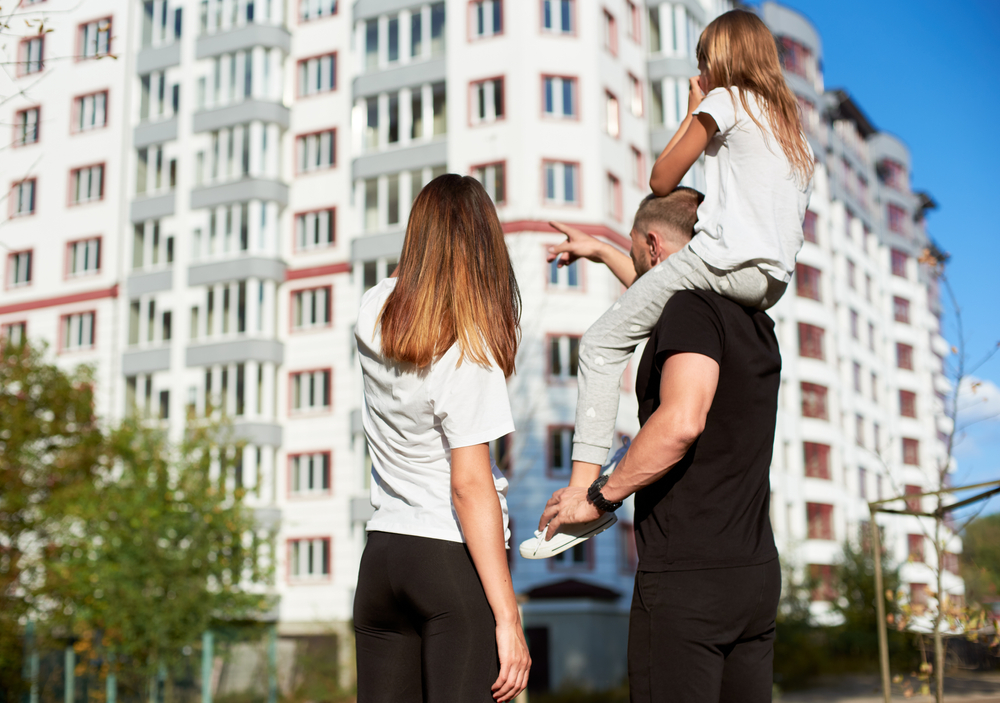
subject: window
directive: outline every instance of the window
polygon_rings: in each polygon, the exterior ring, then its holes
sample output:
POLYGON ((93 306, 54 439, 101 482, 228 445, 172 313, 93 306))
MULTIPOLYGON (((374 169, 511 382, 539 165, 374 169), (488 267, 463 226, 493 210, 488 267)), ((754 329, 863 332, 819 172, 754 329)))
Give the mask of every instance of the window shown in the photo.
POLYGON ((871 398, 873 402, 878 402, 878 377, 876 373, 872 372, 870 377, 871 385, 871 398))
MULTIPOLYGON (((660 9, 658 6, 648 7, 649 52, 652 54, 660 53, 663 48, 660 26, 660 9)), ((671 11, 665 7, 667 12, 671 11)))
POLYGON ((907 534, 908 555, 909 560, 913 562, 922 563, 926 560, 924 551, 925 541, 923 534, 907 534))
POLYGON ((19 47, 20 55, 19 62, 19 75, 28 75, 40 72, 44 67, 44 36, 38 36, 22 40, 19 47))
POLYGON ((859 313, 855 310, 851 309, 849 312, 849 321, 851 337, 854 339, 860 339, 859 324, 859 313))
POLYGON ((445 3, 442 2, 431 5, 431 54, 434 56, 444 53, 445 47, 445 24, 446 20, 445 9, 445 3))
POLYGON ((548 435, 548 450, 547 473, 549 477, 556 478, 569 477, 571 470, 571 458, 573 430, 573 426, 554 426, 549 428, 548 435))
POLYGON ((633 146, 631 149, 631 159, 633 179, 633 184, 640 188, 645 188, 645 182, 647 179, 644 162, 643 154, 639 149, 633 146))
POLYGON ((327 209, 314 212, 301 213, 296 216, 296 249, 305 250, 330 246, 335 243, 335 209, 327 209))
POLYGON ((895 295, 893 300, 894 320, 901 323, 908 324, 910 323, 910 304, 909 300, 895 295))
POLYGON ((393 15, 387 18, 387 61, 390 63, 395 63, 399 61, 400 52, 399 51, 399 19, 398 15, 393 15))
POLYGON ((107 91, 103 91, 74 98, 74 114, 73 123, 76 131, 86 131, 106 126, 107 122, 106 108, 108 95, 107 91))
POLYGON ((832 519, 833 511, 833 506, 828 504, 816 503, 806 503, 808 526, 807 535, 808 539, 830 540, 834 539, 832 519))
POLYGON ((292 310, 292 330, 302 330, 320 327, 328 327, 331 323, 331 304, 332 290, 330 286, 295 291, 291 294, 292 310))
POLYGON ((336 166, 336 130, 328 130, 320 132, 298 136, 296 140, 297 158, 297 167, 299 172, 305 172, 330 168, 336 166))
POLYGON ((579 357, 579 347, 580 337, 567 335, 548 336, 549 352, 549 374, 552 379, 563 379, 576 378, 578 373, 579 357))
POLYGON ((922 501, 920 497, 917 497, 924 491, 920 486, 912 485, 904 485, 904 495, 908 497, 904 498, 905 510, 918 513, 922 511, 922 501))
POLYGON ((884 159, 878 164, 877 169, 878 174, 882 181, 888 186, 897 190, 905 191, 906 183, 906 174, 905 167, 900 163, 890 159, 884 159))
POLYGON ((298 61, 298 68, 299 98, 320 93, 336 90, 336 53, 326 55, 298 61))
POLYGON ((830 471, 830 446, 823 444, 808 442, 803 442, 805 476, 808 477, 830 480, 831 476, 830 471))
POLYGON ((906 230, 906 211, 902 208, 890 203, 887 207, 888 225, 889 229, 894 232, 904 234, 906 230))
POLYGON ((902 443, 903 463, 909 465, 919 465, 919 441, 911 438, 903 438, 902 443))
POLYGON ((855 425, 856 445, 860 447, 865 447, 864 426, 864 417, 858 413, 855 418, 855 425))
POLYGON ((0 341, 7 343, 13 346, 19 346, 26 341, 26 328, 27 324, 24 320, 19 322, 6 323, 0 326, 0 341))
POLYGON ((23 146, 39 142, 39 127, 40 107, 35 107, 17 111, 15 118, 15 146, 23 146))
POLYGON ((544 179, 544 199, 546 204, 569 205, 579 205, 578 188, 578 176, 579 166, 575 163, 555 161, 544 161, 543 165, 544 179))
MULTIPOLYGON (((867 470, 863 467, 859 467, 858 478, 859 495, 863 500, 867 500, 867 470)), ((862 539, 864 539, 865 532, 862 530, 862 539)))
POLYGON ((818 230, 818 216, 812 210, 806 210, 805 217, 803 223, 803 230, 804 240, 813 243, 818 243, 817 228, 818 230))
POLYGON ((446 134, 447 130, 446 95, 446 84, 443 82, 432 85, 432 99, 433 135, 439 135, 446 134))
POLYGON ((927 606, 929 598, 929 588, 927 584, 919 583, 910 583, 910 604, 915 614, 922 614, 927 606))
POLYGON ((847 280, 849 288, 856 291, 856 264, 851 260, 847 260, 846 269, 847 280))
POLYGON ((896 347, 897 367, 901 369, 913 370, 914 366, 913 357, 913 346, 901 343, 897 343, 896 347))
POLYGON ((611 136, 617 138, 620 133, 619 106, 617 98, 611 93, 606 90, 605 97, 606 131, 611 136))
POLYGON ((873 323, 869 322, 868 325, 868 330, 869 350, 873 352, 875 351, 875 342, 876 338, 875 327, 873 323))
POLYGON ((593 542, 589 540, 575 545, 575 546, 557 555, 551 559, 551 568, 554 570, 589 570, 592 568, 593 554, 593 542))
POLYGON ((813 418, 825 420, 829 419, 827 399, 828 391, 827 387, 807 382, 801 382, 802 412, 803 417, 813 418))
POLYGON ((36 179, 32 178, 15 183, 12 189, 11 200, 12 216, 23 216, 35 214, 35 206, 36 179))
POLYGON ((62 349, 68 351, 93 348, 94 342, 95 312, 84 312, 62 316, 62 349))
POLYGON ((299 0, 299 7, 300 21, 305 22, 320 18, 337 14, 338 8, 338 4, 337 0, 299 0))
POLYGON ((808 567, 810 581, 814 584, 810 596, 812 601, 835 601, 839 597, 835 584, 833 566, 828 564, 809 564, 808 567))
POLYGON ((471 110, 470 121, 473 125, 493 122, 504 117, 504 79, 502 77, 478 81, 470 83, 470 92, 471 110))
POLYGON ((787 37, 781 37, 779 41, 779 50, 785 70, 805 78, 810 79, 810 69, 812 58, 812 52, 802 44, 787 37))
POLYGON ((290 396, 292 412, 301 412, 313 410, 329 410, 331 403, 331 373, 329 369, 312 371, 298 372, 290 374, 290 396))
POLYGON ((891 271, 892 275, 907 278, 907 267, 908 257, 906 253, 896 249, 891 249, 891 271))
POLYGON ((575 32, 575 0, 542 0, 542 26, 545 31, 563 34, 571 34, 575 32))
POLYGON ((578 289, 580 286, 580 265, 579 260, 575 261, 568 265, 560 267, 558 265, 558 260, 554 260, 549 265, 548 283, 551 288, 573 289, 578 289))
MULTIPOLYGON (((942 565, 945 570, 955 574, 959 574, 959 558, 958 554, 947 552, 942 552, 942 565)), ((950 598, 954 598, 956 596, 950 596, 950 598)))
POLYGON ((111 18, 102 18, 79 26, 80 58, 95 58, 110 55, 111 29, 111 18))
POLYGON ((71 173, 71 202, 76 204, 103 199, 104 164, 75 169, 71 173))
POLYGON ((501 205, 505 203, 505 162, 499 162, 497 163, 481 165, 472 167, 472 175, 479 181, 490 196, 495 205, 501 205))
POLYGON ((904 417, 916 418, 916 393, 904 390, 899 390, 899 399, 900 415, 904 417))
POLYGON ((327 538, 312 538, 310 539, 294 539, 288 541, 289 553, 289 578, 293 580, 312 580, 329 578, 331 562, 331 540, 327 538))
POLYGON ((326 493, 330 492, 330 452, 318 452, 305 454, 294 454, 289 456, 290 487, 292 495, 298 496, 311 494, 326 493))
POLYGON ((502 0, 475 0, 469 4, 470 35, 474 38, 483 38, 501 34, 503 30, 503 23, 502 0))
POLYGON ((820 277, 820 270, 804 264, 796 264, 796 292, 798 296, 812 299, 817 301, 821 300, 820 277))
POLYGON ((629 72, 628 77, 630 89, 630 109, 633 116, 640 117, 643 115, 643 100, 642 81, 638 78, 629 72))
POLYGON ((8 254, 7 288, 20 287, 30 285, 32 278, 32 272, 33 250, 26 250, 28 251, 15 252, 8 254))
POLYGON ((623 215, 622 192, 620 180, 612 174, 608 172, 607 177, 607 211, 609 216, 619 221, 623 219, 623 215))
POLYGON ((604 48, 614 55, 616 55, 618 50, 617 37, 617 30, 616 21, 613 15, 605 9, 603 15, 604 43, 604 48))
POLYGON ((626 11, 628 18, 628 35, 631 40, 637 43, 641 42, 641 17, 640 12, 636 4, 630 0, 626 0, 626 11))
POLYGON ((852 367, 853 385, 854 391, 860 394, 862 391, 862 369, 860 363, 854 361, 852 367))
POLYGON ((872 302, 872 289, 873 291, 872 282, 872 277, 866 273, 865 280, 865 294, 867 302, 872 302))
POLYGON ((68 243, 68 275, 73 276, 85 275, 100 271, 100 249, 101 239, 97 237, 90 239, 80 240, 68 243))
POLYGON ((492 460, 503 475, 509 475, 511 467, 512 454, 511 454, 513 435, 506 435, 489 441, 489 449, 492 460))
POLYGON ((820 327, 804 323, 798 323, 799 351, 799 356, 821 360, 825 359, 823 342, 824 340, 824 329, 820 327))
POLYGON ((577 79, 570 77, 543 76, 543 111, 545 116, 550 117, 577 118, 576 100, 577 86, 577 79))

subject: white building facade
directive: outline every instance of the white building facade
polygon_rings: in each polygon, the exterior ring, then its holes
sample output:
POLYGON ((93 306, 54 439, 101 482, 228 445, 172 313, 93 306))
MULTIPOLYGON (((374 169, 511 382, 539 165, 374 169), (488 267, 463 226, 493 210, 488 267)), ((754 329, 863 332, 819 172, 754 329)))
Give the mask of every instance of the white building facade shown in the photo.
MULTIPOLYGON (((225 413, 248 445, 231 481, 248 489, 263 529, 274 533, 280 635, 339 637, 343 682, 350 681, 350 618, 367 516, 370 465, 360 423, 361 385, 352 336, 360 295, 395 267, 412 198, 427 181, 445 171, 473 175, 485 183, 503 223, 524 301, 518 371, 509 383, 517 433, 493 444, 494 457, 509 477, 513 546, 531 535, 548 496, 568 481, 579 337, 623 290, 604 268, 584 261, 558 271, 545 262, 545 247, 561 240, 547 221, 569 222, 627 250, 631 215, 648 189, 648 169, 685 114, 688 77, 697 74, 694 47, 702 27, 730 4, 711 0, 659 3, 619 0, 599 6, 576 0, 414 2, 410 0, 156 0, 144 3, 104 0, 61 14, 63 0, 19 9, 28 18, 48 16, 56 32, 18 43, 20 73, 4 80, 0 119, 18 126, 0 165, 10 190, 0 232, 6 263, 0 315, 4 338, 47 340, 60 364, 95 363, 100 413, 113 420, 136 408, 180 436, 188 414, 225 413)), ((868 519, 867 501, 882 495, 930 488, 941 451, 942 356, 946 355, 934 282, 917 260, 928 240, 920 218, 928 199, 909 191, 909 154, 898 138, 876 131, 847 95, 823 89, 819 35, 800 15, 766 2, 761 14, 776 35, 819 163, 799 272, 774 311, 785 365, 772 474, 772 520, 782 558, 823 582, 846 540, 868 519)), ((535 660, 532 688, 554 688, 574 680, 605 688, 621 682, 635 555, 628 507, 614 529, 552 561, 510 560, 535 660)), ((908 587, 925 598, 933 555, 916 518, 886 517, 884 530, 908 587)), ((633 363, 622 385, 618 434, 637 432, 633 363)), ((827 592, 819 587, 813 612, 828 618, 827 592)), ((705 186, 697 164, 685 184, 705 186)), ((961 581, 949 574, 948 591, 961 594, 961 581)))

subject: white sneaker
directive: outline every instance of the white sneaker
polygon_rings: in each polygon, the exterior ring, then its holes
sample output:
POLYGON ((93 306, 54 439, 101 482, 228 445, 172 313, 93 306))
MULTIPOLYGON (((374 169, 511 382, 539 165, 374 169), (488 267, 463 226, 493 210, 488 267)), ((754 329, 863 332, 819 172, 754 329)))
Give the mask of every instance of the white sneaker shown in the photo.
MULTIPOLYGON (((558 533, 546 542, 545 535, 547 529, 534 532, 534 536, 522 542, 519 547, 520 555, 527 559, 540 559, 552 557, 565 551, 614 525, 617 521, 615 514, 608 512, 596 519, 586 523, 571 524, 563 525, 558 533)), ((602 475, 610 473, 616 468, 627 452, 630 442, 625 438, 622 446, 602 469, 602 475)))
POLYGON ((542 559, 552 557, 565 551, 597 534, 606 530, 617 522, 617 518, 614 513, 605 513, 595 520, 587 523, 569 524, 563 525, 551 540, 545 541, 545 531, 535 531, 534 536, 522 542, 519 547, 520 555, 527 559, 542 559))

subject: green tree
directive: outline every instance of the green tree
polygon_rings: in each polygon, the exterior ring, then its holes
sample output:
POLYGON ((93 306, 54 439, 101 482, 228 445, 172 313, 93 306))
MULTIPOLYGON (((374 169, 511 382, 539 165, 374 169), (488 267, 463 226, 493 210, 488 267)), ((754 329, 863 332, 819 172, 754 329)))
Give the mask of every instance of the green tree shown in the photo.
POLYGON ((23 623, 40 605, 36 596, 45 571, 46 550, 42 548, 53 541, 58 530, 58 517, 77 490, 91 481, 103 449, 103 437, 93 412, 92 371, 83 365, 68 373, 43 361, 44 348, 36 350, 25 345, 0 344, 0 691, 6 691, 11 701, 23 687, 23 623))
POLYGON ((1000 512, 975 519, 966 526, 963 537, 963 551, 961 557, 961 574, 966 584, 966 595, 969 601, 979 603, 1000 600, 1000 512))

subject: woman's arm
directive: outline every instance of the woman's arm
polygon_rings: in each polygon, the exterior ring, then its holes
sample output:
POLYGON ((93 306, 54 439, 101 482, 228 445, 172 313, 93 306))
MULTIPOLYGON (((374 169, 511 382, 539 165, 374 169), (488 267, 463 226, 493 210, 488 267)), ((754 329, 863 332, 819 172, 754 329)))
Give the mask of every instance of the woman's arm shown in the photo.
POLYGON ((531 663, 526 644, 507 564, 502 513, 493 479, 488 445, 481 444, 451 449, 451 495, 466 542, 496 621, 496 635, 501 668, 499 676, 492 688, 494 698, 499 701, 510 701, 526 687, 531 663))
POLYGON ((685 118, 654 164, 650 180, 650 187, 655 196, 662 197, 673 191, 686 173, 705 150, 716 131, 717 127, 712 117, 706 114, 692 115, 693 111, 699 106, 703 97, 697 78, 691 78, 690 85, 688 111, 685 118))

